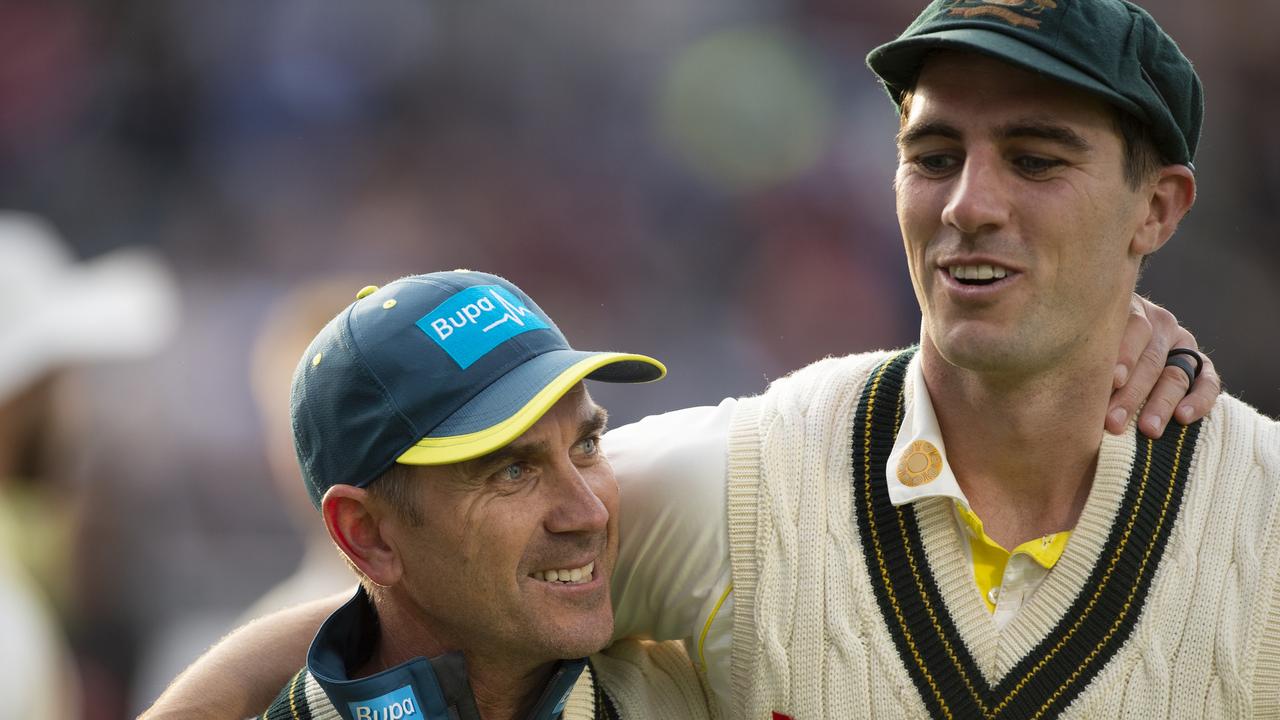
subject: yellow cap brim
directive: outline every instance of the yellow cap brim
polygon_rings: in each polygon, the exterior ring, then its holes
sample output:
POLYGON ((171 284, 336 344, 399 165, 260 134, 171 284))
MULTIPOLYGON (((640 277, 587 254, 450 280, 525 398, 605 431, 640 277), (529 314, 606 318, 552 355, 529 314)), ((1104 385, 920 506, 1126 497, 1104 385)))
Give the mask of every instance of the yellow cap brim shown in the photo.
POLYGON ((589 375, 603 367, 620 362, 640 362, 653 366, 660 373, 646 383, 659 380, 666 375, 666 367, 657 360, 643 355, 618 353, 597 353, 568 367, 540 390, 514 414, 506 419, 480 431, 455 436, 423 438, 395 459, 397 463, 411 465, 443 465, 466 461, 485 455, 509 444, 529 429, 563 396, 589 375))

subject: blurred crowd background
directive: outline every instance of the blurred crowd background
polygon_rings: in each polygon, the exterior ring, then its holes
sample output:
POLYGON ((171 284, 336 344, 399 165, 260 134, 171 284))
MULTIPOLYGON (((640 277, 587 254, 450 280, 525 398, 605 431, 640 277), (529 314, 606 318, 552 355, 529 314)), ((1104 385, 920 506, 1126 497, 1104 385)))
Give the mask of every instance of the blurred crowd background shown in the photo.
MULTIPOLYGON (((3 478, 12 548, 30 567, 74 656, 81 718, 130 718, 150 703, 171 677, 303 562, 345 569, 330 556, 309 556, 299 527, 320 525, 298 499, 286 421, 288 375, 310 335, 361 287, 410 273, 465 267, 506 274, 539 300, 577 346, 653 353, 671 368, 668 380, 651 387, 596 387, 617 425, 653 412, 760 391, 771 378, 827 354, 910 344, 918 336, 918 315, 903 262, 893 207, 895 112, 862 63, 867 50, 899 33, 923 2, 816 0, 650 0, 643 3, 259 0, 141 2, 133 0, 6 0, 0 3, 0 208, 42 215, 78 258, 94 262, 140 247, 151 257, 151 310, 133 316, 153 331, 126 362, 62 358, 28 398, 21 460, 3 478)), ((1148 0, 1145 5, 1181 44, 1206 83, 1208 112, 1197 164, 1200 199, 1179 233, 1148 267, 1142 290, 1174 311, 1211 353, 1229 389, 1272 416, 1279 415, 1280 203, 1280 3, 1263 0, 1148 0)), ((28 272, 20 256, 0 253, 4 324, 18 323, 9 287, 28 272)))

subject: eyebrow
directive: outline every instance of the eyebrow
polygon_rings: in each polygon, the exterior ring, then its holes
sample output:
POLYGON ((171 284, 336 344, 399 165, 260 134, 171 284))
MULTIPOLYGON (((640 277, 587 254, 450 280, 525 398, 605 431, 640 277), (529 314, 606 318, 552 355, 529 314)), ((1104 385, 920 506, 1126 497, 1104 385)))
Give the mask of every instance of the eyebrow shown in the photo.
POLYGON ((583 438, 593 434, 601 433, 607 428, 608 414, 606 408, 596 405, 591 414, 580 423, 578 437, 583 438))
MULTIPOLYGON (((477 472, 499 465, 505 465, 513 461, 525 460, 550 453, 550 445, 546 440, 522 442, 518 437, 516 440, 501 448, 467 462, 467 470, 477 472)), ((607 425, 608 413, 603 407, 595 406, 580 423, 577 438, 583 438, 602 432, 607 425)))
POLYGON ((945 123, 933 121, 916 123, 901 129, 898 134, 896 140, 899 147, 914 143, 926 137, 941 137, 946 139, 957 140, 962 139, 962 135, 958 129, 945 123))
POLYGON ((1019 121, 1002 127, 997 130, 997 136, 1003 138, 1034 138, 1047 140, 1077 151, 1092 151, 1092 145, 1083 137, 1067 126, 1044 122, 1028 121, 1019 121))
MULTIPOLYGON (((1019 120, 996 128, 995 136, 1001 139, 1032 138, 1047 140, 1076 151, 1087 152, 1093 149, 1091 144, 1083 137, 1067 126, 1046 122, 1031 120, 1019 120)), ((902 128, 897 136, 897 143, 900 148, 928 137, 938 137, 958 141, 962 139, 962 134, 957 128, 944 122, 926 121, 902 128)))

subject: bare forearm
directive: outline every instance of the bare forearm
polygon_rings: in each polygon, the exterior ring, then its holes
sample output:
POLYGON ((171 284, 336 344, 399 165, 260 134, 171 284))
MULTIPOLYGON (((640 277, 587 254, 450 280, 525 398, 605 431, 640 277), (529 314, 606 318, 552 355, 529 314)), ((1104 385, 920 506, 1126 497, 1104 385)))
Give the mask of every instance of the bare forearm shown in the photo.
POLYGON ((290 678, 304 665, 308 645, 322 621, 347 598, 349 592, 296 606, 248 623, 222 639, 176 678, 140 720, 238 720, 263 712, 290 678))

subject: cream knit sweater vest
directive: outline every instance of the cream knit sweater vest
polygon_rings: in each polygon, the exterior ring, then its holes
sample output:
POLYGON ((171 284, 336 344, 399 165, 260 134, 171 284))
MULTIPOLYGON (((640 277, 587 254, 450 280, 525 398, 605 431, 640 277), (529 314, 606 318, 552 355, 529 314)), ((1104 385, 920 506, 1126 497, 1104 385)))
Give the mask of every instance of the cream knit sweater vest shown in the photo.
POLYGON ((1125 510, 1126 487, 1144 487, 1153 470, 1147 443, 1133 433, 1103 439, 1094 486, 1065 554, 1034 596, 1002 633, 996 630, 977 593, 946 500, 924 499, 911 508, 923 557, 911 557, 913 574, 933 578, 933 603, 914 621, 951 629, 924 681, 912 653, 928 645, 903 643, 877 599, 876 575, 869 574, 854 503, 853 424, 868 377, 890 354, 876 353, 823 360, 774 383, 764 395, 739 403, 730 436, 728 514, 735 601, 732 662, 736 717, 769 719, 773 710, 793 718, 924 718, 948 715, 921 695, 960 693, 983 709, 949 712, 954 717, 1177 718, 1280 717, 1280 425, 1225 394, 1201 426, 1195 447, 1177 448, 1191 456, 1179 504, 1170 508, 1164 541, 1146 555, 1149 587, 1143 594, 1090 582, 1117 551, 1106 543, 1114 528, 1126 538, 1156 537, 1147 520, 1116 523, 1125 510), (1132 620, 1129 629, 1095 634, 1101 653, 1085 654, 1062 671, 1064 636, 1080 639, 1073 602, 1090 596, 1132 620), (1002 701, 1010 688, 1025 701, 1031 679, 1060 689, 1029 711, 1002 701))

